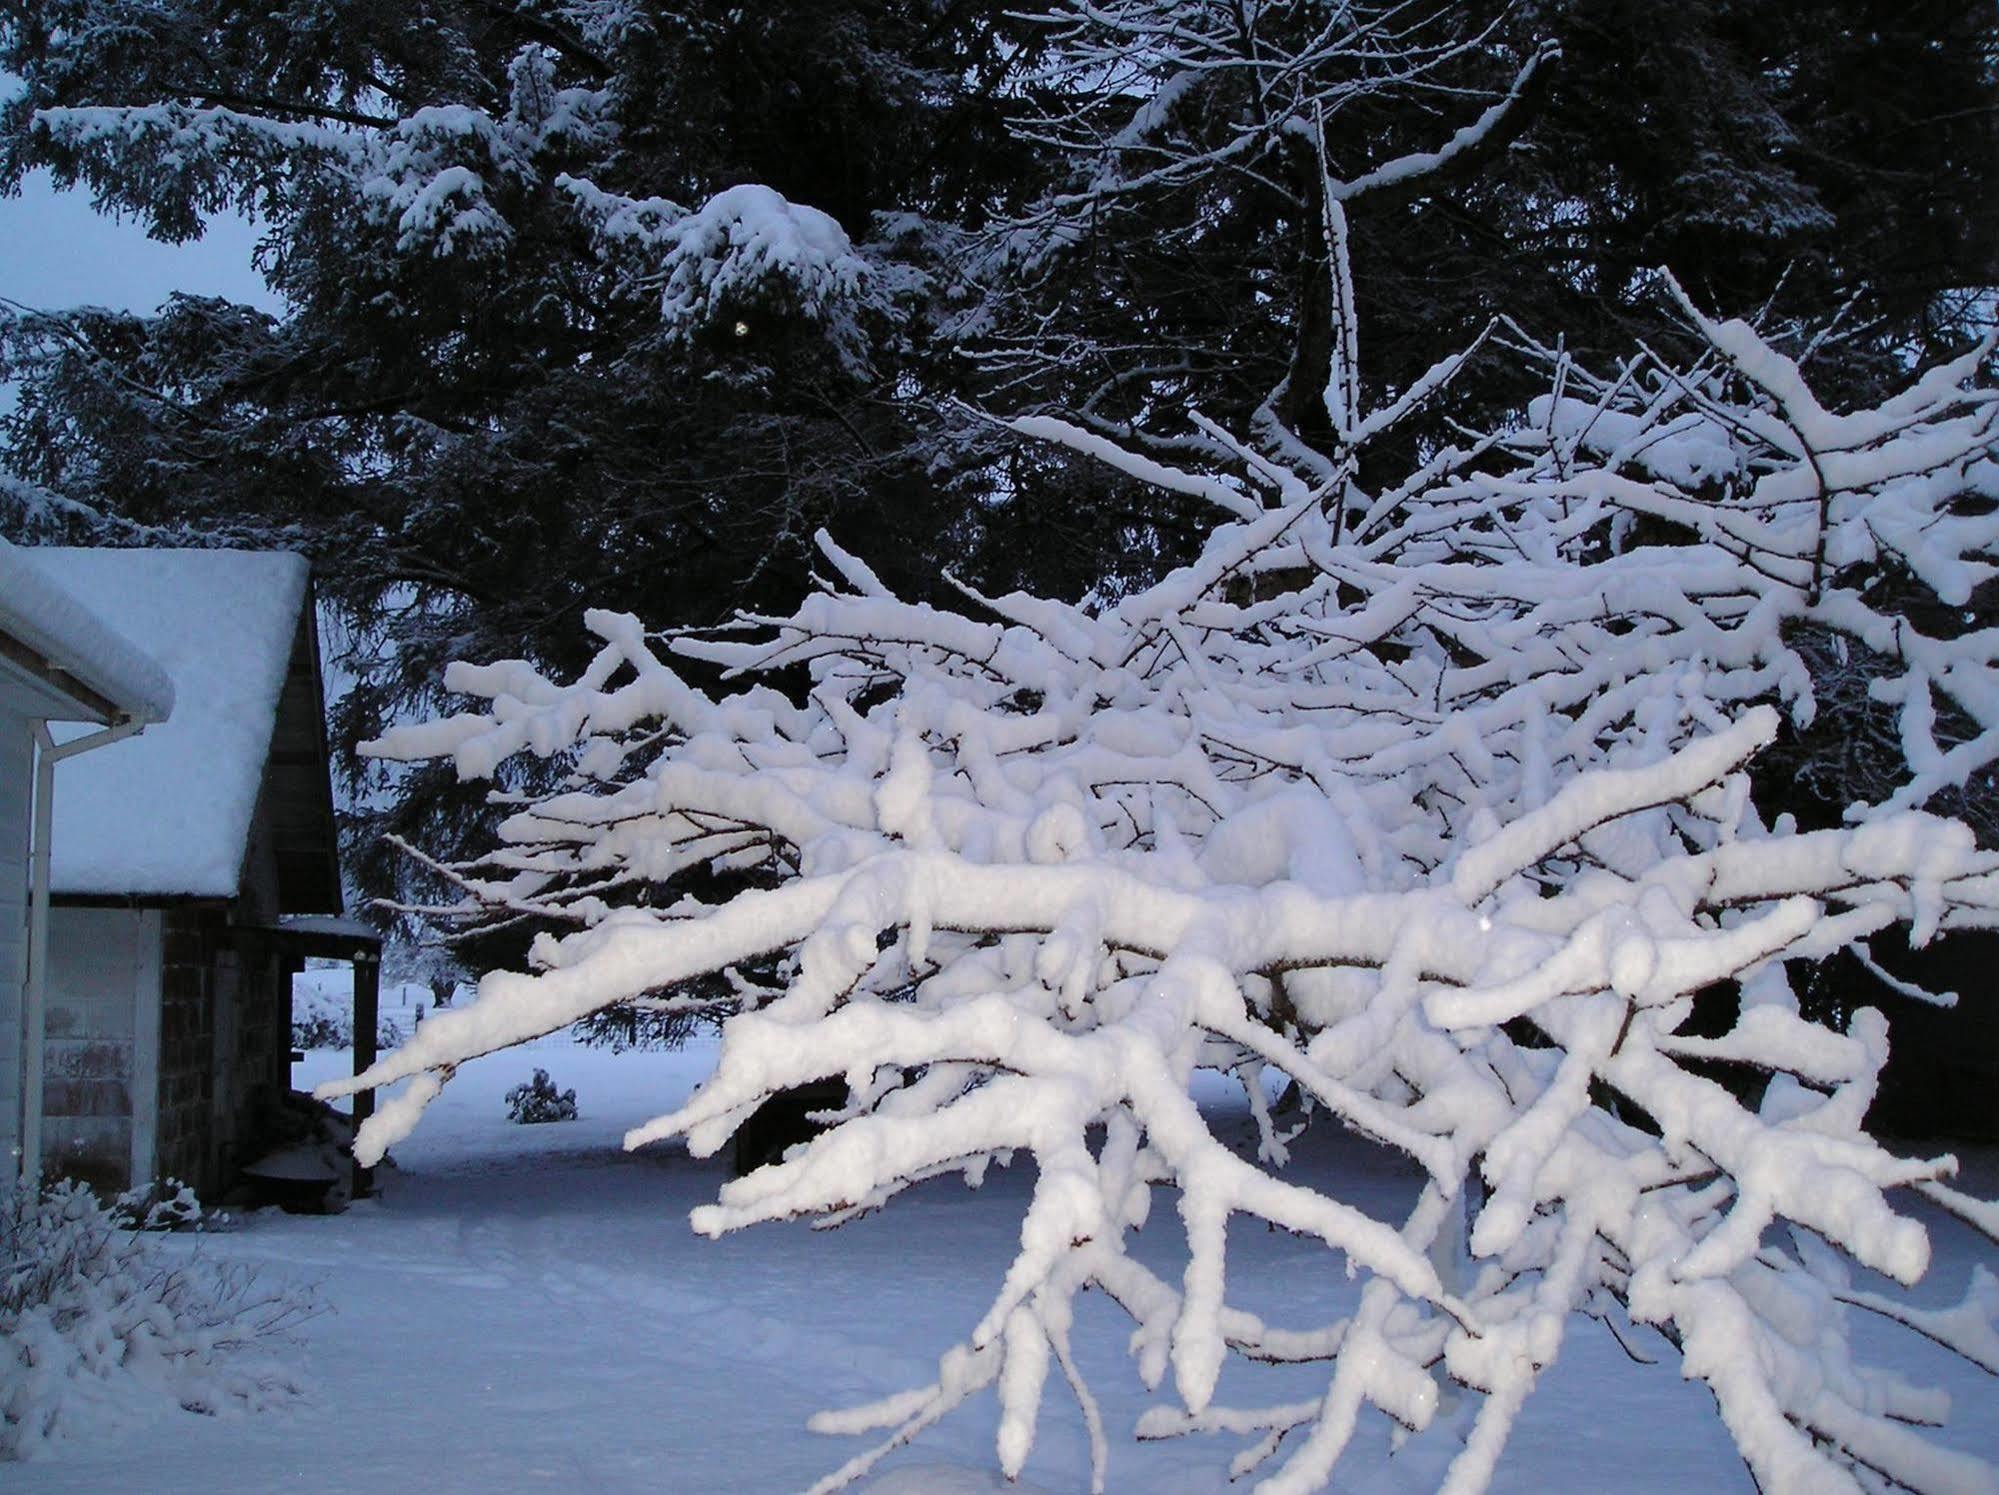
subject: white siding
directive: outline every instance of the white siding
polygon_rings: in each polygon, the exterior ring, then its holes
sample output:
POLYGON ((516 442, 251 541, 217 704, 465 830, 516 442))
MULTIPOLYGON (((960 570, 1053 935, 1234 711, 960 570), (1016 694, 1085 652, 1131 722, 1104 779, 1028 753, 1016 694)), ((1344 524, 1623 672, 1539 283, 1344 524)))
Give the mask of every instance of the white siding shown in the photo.
POLYGON ((0 705, 0 1158, 7 1159, 3 1174, 10 1180, 19 1143, 20 1063, 22 992, 26 972, 28 848, 32 786, 32 739, 28 719, 0 705))

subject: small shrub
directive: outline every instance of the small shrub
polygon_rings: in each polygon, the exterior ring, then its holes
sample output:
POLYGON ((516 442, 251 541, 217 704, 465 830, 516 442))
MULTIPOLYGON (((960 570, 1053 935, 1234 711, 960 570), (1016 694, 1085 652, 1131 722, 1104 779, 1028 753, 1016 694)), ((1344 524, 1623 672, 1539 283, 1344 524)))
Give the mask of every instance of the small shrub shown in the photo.
MULTIPOLYGON (((291 1046, 297 1050, 346 1049, 353 1047, 353 1016, 348 1000, 316 993, 295 997, 293 1009, 291 1046)), ((406 1036, 393 1017, 384 1014, 377 1018, 377 1044, 379 1049, 388 1050, 400 1046, 406 1036)))
POLYGON ((198 1259, 171 1259, 136 1231, 199 1225, 201 1209, 190 1191, 172 1181, 124 1196, 108 1209, 81 1184, 66 1180, 40 1190, 18 1186, 0 1192, 0 1460, 34 1459, 67 1437, 88 1437, 153 1403, 213 1414, 278 1406, 300 1395, 299 1382, 268 1345, 315 1310, 310 1296, 298 1290, 264 1291, 249 1271, 198 1259))
POLYGON ((170 1177, 121 1193, 108 1213, 128 1229, 146 1231, 201 1230, 209 1220, 194 1190, 176 1179, 170 1177))
POLYGON ((351 1046, 351 1018, 344 1024, 334 1015, 321 1010, 314 1010, 301 1015, 295 1014, 292 1023, 292 1047, 302 1050, 311 1050, 351 1046))
POLYGON ((531 1081, 515 1087, 507 1093, 508 1117, 512 1122, 528 1124, 572 1120, 578 1115, 574 1088, 558 1092, 546 1070, 536 1068, 531 1081))

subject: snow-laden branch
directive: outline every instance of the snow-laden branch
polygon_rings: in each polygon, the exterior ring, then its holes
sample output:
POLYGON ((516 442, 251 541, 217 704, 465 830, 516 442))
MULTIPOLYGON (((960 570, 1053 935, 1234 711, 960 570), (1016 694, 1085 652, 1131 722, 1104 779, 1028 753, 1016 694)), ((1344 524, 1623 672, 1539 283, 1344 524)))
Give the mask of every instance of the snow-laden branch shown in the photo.
POLYGON ((584 162, 604 163, 618 146, 612 92, 604 87, 558 87, 556 53, 545 44, 522 47, 507 69, 505 109, 460 103, 423 106, 399 117, 277 105, 261 113, 247 101, 180 99, 144 105, 47 108, 36 113, 36 125, 84 157, 143 159, 146 177, 164 174, 196 179, 226 167, 259 181, 284 182, 308 156, 321 189, 344 193, 358 222, 389 237, 399 255, 467 259, 501 255, 516 243, 518 224, 546 196, 566 204, 589 239, 593 263, 620 291, 655 301, 668 335, 689 339, 769 302, 823 326, 841 357, 856 366, 866 358, 857 318, 883 312, 888 300, 834 218, 753 182, 724 188, 691 208, 661 197, 632 198, 606 190, 584 173, 584 162))
POLYGON ((1999 571, 1992 395, 1962 361, 1873 411, 1831 416, 1750 329, 1701 321, 1732 376, 1670 371, 1557 389, 1522 422, 1369 494, 1283 470, 1239 444, 1251 482, 1160 467, 1059 421, 1024 427, 1224 514, 1195 562, 1113 607, 971 594, 969 614, 900 601, 862 559, 824 542, 846 591, 663 650, 629 616, 589 613, 601 650, 573 683, 517 662, 451 671, 467 713, 390 732, 373 750, 394 758, 450 756, 473 778, 526 751, 572 771, 560 791, 509 807, 490 858, 460 870, 469 906, 547 915, 531 973, 501 972, 339 1092, 407 1080, 358 1139, 367 1160, 405 1135, 460 1062, 701 975, 751 969, 713 1076, 682 1108, 631 1133, 712 1154, 774 1092, 833 1077, 848 1085, 838 1126, 725 1188, 693 1221, 710 1235, 800 1215, 836 1224, 922 1180, 1026 1150, 1039 1170, 1013 1263, 932 1383, 815 1425, 888 1440, 832 1476, 830 1489, 976 1394, 997 1396, 1001 1469, 1021 1469, 1052 1366, 1096 1419, 1066 1341, 1075 1295, 1094 1286, 1132 1316, 1139 1374, 1174 1395, 1138 1432, 1247 1437, 1240 1472, 1282 1456, 1264 1489, 1309 1490, 1328 1479, 1368 1405, 1419 1431, 1436 1421, 1441 1375, 1474 1389, 1476 1411, 1448 1487, 1482 1489, 1533 1386, 1581 1313, 1657 1326, 1704 1382, 1763 1489, 1992 1489, 1992 1472, 1904 1425, 1932 1401, 1859 1365, 1837 1319, 1857 1307, 1988 1363, 1996 1335, 1989 1277, 1956 1310, 1915 1310, 1846 1280, 1847 1260, 1909 1284, 1928 1267, 1927 1233, 1895 1205, 1912 1188, 1990 1231, 1995 1208, 1949 1188, 1953 1159, 1893 1157, 1861 1129, 1887 1049, 1885 1021, 1865 1008, 1839 1033, 1801 1016, 1783 973, 1902 922, 1918 942, 1946 929, 1999 926, 1999 861, 1962 826, 1921 812, 1925 789, 1999 756, 1999 630, 1978 624, 1927 634, 1892 598, 1926 594, 1951 606, 1999 571), (1895 788, 1840 829, 1800 832, 1756 802, 1757 753, 1816 705, 1800 631, 1866 652, 1901 723, 1895 788), (1385 1224, 1283 1173, 1284 1142, 1258 1089, 1254 1157, 1217 1138, 1188 1092, 1199 1067, 1286 1078, 1311 1112, 1407 1155, 1429 1180, 1408 1218, 1385 1224), (1366 1279, 1355 1314, 1336 1325, 1267 1325, 1231 1301, 1226 1228, 1240 1214, 1296 1232, 1366 1279), (1230 1356, 1330 1365, 1323 1398, 1225 1405, 1218 1374, 1230 1356), (1167 1282, 1126 1254, 1159 1185, 1172 1185, 1189 1265, 1167 1282), (747 685, 715 696, 673 668, 672 652, 723 664, 747 685), (1732 1027, 1685 1032, 1694 1004, 1731 985, 1741 999, 1732 1027), (1467 1240, 1475 1272, 1450 1268, 1450 1240, 1467 1240), (802 670, 805 690, 757 681, 802 670))

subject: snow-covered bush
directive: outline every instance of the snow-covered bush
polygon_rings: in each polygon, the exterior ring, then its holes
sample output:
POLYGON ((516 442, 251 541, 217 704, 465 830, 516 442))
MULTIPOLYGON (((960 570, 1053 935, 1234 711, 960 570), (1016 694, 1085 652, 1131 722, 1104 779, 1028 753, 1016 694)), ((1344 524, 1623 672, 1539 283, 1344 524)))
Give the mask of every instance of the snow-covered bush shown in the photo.
MULTIPOLYGON (((291 1026, 291 1046, 301 1050, 353 1048, 353 1017, 351 997, 345 993, 314 990, 295 993, 291 1026)), ((384 1013, 377 1018, 377 1042, 380 1049, 389 1049, 401 1044, 405 1036, 400 1025, 392 1015, 384 1013)))
POLYGON ((509 1089, 505 1097, 509 1120, 516 1123, 531 1124, 575 1120, 578 1114, 574 1089, 558 1090, 544 1069, 536 1068, 530 1081, 509 1089))
POLYGON ((1101 606, 967 592, 957 612, 906 603, 824 536, 839 591, 669 650, 729 667, 745 686, 720 697, 688 683, 634 617, 588 613, 602 651, 570 684, 518 662, 453 666, 446 679, 481 709, 393 731, 374 751, 398 758, 449 756, 469 779, 526 750, 570 767, 566 789, 509 807, 490 860, 456 869, 468 911, 555 921, 524 974, 501 972, 337 1094, 406 1079, 357 1139, 365 1162, 407 1133, 459 1064, 624 1001, 686 1011, 691 977, 724 974, 732 1002, 716 1072, 684 1107, 630 1133, 628 1146, 679 1135, 708 1156, 777 1092, 831 1078, 848 1087, 839 1124, 693 1215, 707 1235, 806 1214, 837 1225, 924 1179, 1026 1151, 1038 1167, 1015 1261, 932 1383, 814 1425, 888 1437, 828 1479, 836 1487, 979 1391, 997 1390, 1001 1469, 1022 1469, 1051 1370, 1081 1403, 1103 1489, 1108 1439, 1068 1344, 1076 1294, 1098 1288, 1131 1315, 1138 1374, 1173 1390, 1137 1433, 1244 1436, 1239 1473, 1286 1454, 1264 1489, 1324 1485, 1368 1404, 1418 1432, 1437 1418, 1442 1377, 1477 1391, 1447 1488, 1482 1489, 1529 1394, 1581 1316, 1653 1326, 1703 1382, 1762 1489, 1994 1489, 1994 1471, 1913 1431, 1946 1415, 1942 1399, 1853 1357, 1846 1308, 1882 1313, 1999 1372, 1990 1276, 1955 1310, 1918 1309, 1856 1283, 1855 1266, 1912 1285, 1929 1263, 1927 1232, 1894 1205, 1912 1191, 1998 1235, 1999 1209, 1953 1190, 1954 1158, 1893 1156, 1862 1129, 1888 1043, 1872 1008, 1837 1031, 1804 1018, 1784 974, 1902 922, 1914 938, 1999 923, 1999 856, 1920 806, 1999 756, 1999 631, 1975 605, 1999 570, 1999 400, 1978 379, 1987 348, 1926 374, 1880 408, 1837 415, 1754 329, 1685 312, 1707 349, 1690 368, 1645 357, 1602 379, 1556 356, 1552 390, 1514 426, 1421 452, 1416 468, 1363 487, 1360 458, 1458 372, 1452 359, 1379 410, 1362 409, 1344 269, 1334 299, 1344 319, 1326 397, 1337 449, 1308 452, 1271 421, 1253 444, 1196 418, 1215 470, 1173 469, 1049 418, 1018 423, 1220 514, 1200 558, 1150 589, 1101 606), (1876 664, 1873 697, 1898 708, 1901 774, 1842 827, 1807 831, 1758 807, 1747 765, 1815 700, 1799 637, 1851 639, 1876 664), (1284 1175, 1287 1141, 1265 1099, 1282 1080, 1319 1115, 1415 1159, 1428 1180, 1406 1220, 1386 1223, 1284 1175), (1268 1323, 1231 1300, 1226 1242, 1237 1214, 1323 1241, 1325 1270, 1364 1277, 1356 1312, 1334 1323, 1268 1323), (1329 1366, 1322 1397, 1267 1406, 1215 1400, 1229 1356, 1329 1366), (1261 1131, 1254 1158, 1218 1140, 1188 1094, 1197 1068, 1239 1075, 1261 1131), (1172 1203, 1191 1257, 1175 1283, 1126 1251, 1158 1198, 1172 1203), (1719 1035, 1689 1030, 1695 994, 1734 983, 1740 1015, 1719 1035), (1942 629, 1877 604, 1915 591, 1959 622, 1942 629), (780 670, 811 679, 801 696, 755 681, 780 670))
POLYGON ((264 1290, 249 1273, 197 1258, 166 1259, 135 1231, 198 1224, 200 1211, 190 1192, 174 1184, 126 1196, 108 1209, 84 1186, 65 1180, 39 1191, 16 1186, 0 1194, 0 1459, 34 1458, 65 1438, 82 1436, 157 1406, 213 1414, 281 1405, 299 1395, 299 1382, 274 1348, 287 1330, 312 1312, 310 1296, 295 1290, 264 1290))
MULTIPOLYGON (((193 1188, 171 1176, 120 1193, 109 1214, 124 1223, 125 1228, 146 1231, 201 1230, 210 1220, 193 1188)), ((216 1217, 219 1222, 227 1222, 225 1215, 216 1217)))

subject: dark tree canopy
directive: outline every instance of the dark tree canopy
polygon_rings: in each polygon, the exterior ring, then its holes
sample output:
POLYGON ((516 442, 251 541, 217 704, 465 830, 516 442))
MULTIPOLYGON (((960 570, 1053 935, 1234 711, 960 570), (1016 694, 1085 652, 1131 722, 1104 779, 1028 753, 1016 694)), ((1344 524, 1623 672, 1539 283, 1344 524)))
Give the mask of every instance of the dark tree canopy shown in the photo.
MULTIPOLYGON (((1596 361, 1626 358, 1636 340, 1679 340, 1684 330, 1655 286, 1665 268, 1708 306, 1835 335, 1866 356, 1841 360, 1880 392, 1905 368, 1959 351, 1980 314, 1965 294, 1999 283, 1999 31, 1987 6, 1960 0, 1796 6, 1777 0, 1696 0, 1671 12, 1624 0, 1357 10, 1337 35, 1319 28, 1328 7, 1130 4, 1080 7, 1066 35, 1081 60, 1063 93, 1038 100, 1039 129, 1073 165, 1065 196, 1034 219, 1053 250, 1014 283, 1010 389, 1123 430, 1193 393, 1218 421, 1250 414, 1289 368, 1280 351, 1311 339, 1320 324, 1317 171, 1304 122, 1323 119, 1328 169, 1353 177, 1407 153, 1437 152, 1513 85, 1520 103, 1470 150, 1356 198, 1348 206, 1364 345, 1379 382, 1401 387, 1500 315, 1596 361), (1122 73, 1091 65, 1115 38, 1134 38, 1122 73), (1559 49, 1550 67, 1522 72, 1543 49, 1559 49)), ((1289 388, 1291 424, 1310 423, 1308 378, 1289 388)))
POLYGON ((1559 38, 1564 53, 1560 83, 1512 170, 1479 186, 1521 258, 1556 272, 1536 313, 1551 326, 1620 354, 1633 331, 1650 332, 1639 292, 1650 269, 1663 265, 1705 302, 1745 316, 1768 305, 1778 318, 1814 324, 1839 315, 1849 352, 1864 352, 1877 380, 1892 385, 1896 369, 1958 350, 1964 335, 1958 290, 1999 282, 1999 216, 1991 193, 1999 149, 1999 32, 1989 7, 1960 0, 1841 0, 1803 7, 1774 0, 1690 0, 1663 25, 1656 8, 1620 0, 1554 0, 1525 8, 1522 19, 1559 38))

